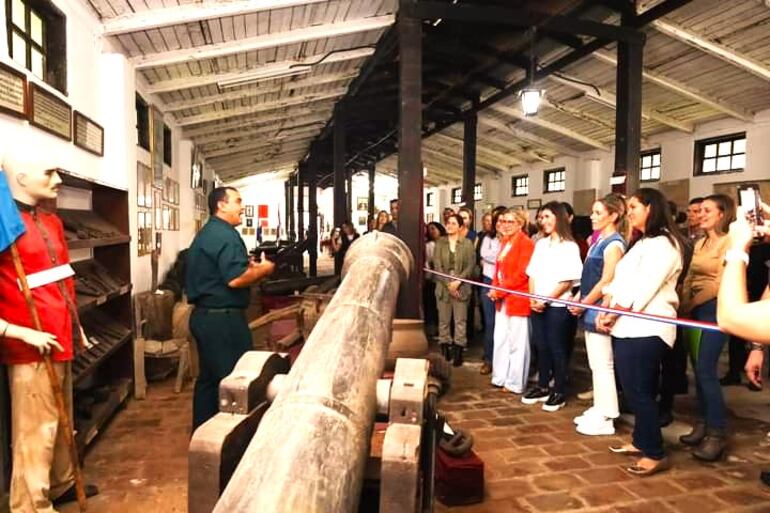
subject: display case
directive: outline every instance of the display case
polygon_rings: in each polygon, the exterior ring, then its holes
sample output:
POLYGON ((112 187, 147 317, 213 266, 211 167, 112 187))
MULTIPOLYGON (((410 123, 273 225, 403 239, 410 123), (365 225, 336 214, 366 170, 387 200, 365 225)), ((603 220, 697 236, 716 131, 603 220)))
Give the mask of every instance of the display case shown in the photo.
POLYGON ((77 352, 72 365, 73 404, 76 441, 81 455, 103 426, 126 400, 131 389, 133 372, 131 281, 130 268, 129 203, 127 191, 88 179, 70 171, 58 169, 63 182, 56 202, 45 206, 55 211, 62 219, 76 281, 76 302, 81 323, 88 340, 84 351, 77 352))

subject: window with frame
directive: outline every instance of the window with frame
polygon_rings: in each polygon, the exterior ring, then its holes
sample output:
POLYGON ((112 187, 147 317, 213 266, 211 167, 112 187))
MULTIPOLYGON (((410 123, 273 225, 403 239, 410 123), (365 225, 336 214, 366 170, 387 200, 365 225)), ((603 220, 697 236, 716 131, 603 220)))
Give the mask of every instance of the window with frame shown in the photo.
POLYGON ((451 194, 452 203, 457 204, 462 203, 462 189, 461 187, 457 187, 452 189, 451 194))
POLYGON ((149 107, 145 100, 137 93, 135 99, 137 122, 136 120, 137 136, 137 144, 142 148, 148 151, 150 151, 149 107))
POLYGON ((434 206, 434 193, 432 192, 426 194, 426 206, 434 206))
POLYGON ((511 193, 512 197, 518 197, 527 196, 529 192, 528 175, 519 175, 511 177, 511 193))
POLYGON ((744 131, 743 133, 696 141, 695 146, 695 175, 703 175, 744 171, 746 163, 746 135, 744 131))
POLYGON ((640 181, 647 182, 660 180, 661 174, 661 151, 658 149, 644 152, 641 153, 640 158, 640 181))
POLYGON ((165 164, 171 167, 172 163, 172 134, 170 128, 164 124, 163 131, 163 152, 164 150, 163 159, 165 164))
POLYGON ((483 199, 483 187, 481 183, 476 183, 474 186, 473 194, 474 198, 474 201, 479 201, 483 199))
POLYGON ((566 172, 565 168, 558 168, 544 171, 544 192, 546 193, 566 191, 566 172))
POLYGON ((6 20, 9 54, 12 60, 31 72, 34 76, 67 95, 66 54, 66 16, 48 0, 6 0, 6 20))

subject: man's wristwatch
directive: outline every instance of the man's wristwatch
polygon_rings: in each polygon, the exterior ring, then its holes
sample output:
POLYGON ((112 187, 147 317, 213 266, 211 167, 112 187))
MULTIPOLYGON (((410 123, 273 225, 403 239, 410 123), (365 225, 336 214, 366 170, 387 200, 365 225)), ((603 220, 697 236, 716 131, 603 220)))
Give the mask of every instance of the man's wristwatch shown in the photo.
POLYGON ((748 345, 748 350, 751 351, 763 351, 765 347, 763 344, 761 344, 754 342, 749 342, 748 345))

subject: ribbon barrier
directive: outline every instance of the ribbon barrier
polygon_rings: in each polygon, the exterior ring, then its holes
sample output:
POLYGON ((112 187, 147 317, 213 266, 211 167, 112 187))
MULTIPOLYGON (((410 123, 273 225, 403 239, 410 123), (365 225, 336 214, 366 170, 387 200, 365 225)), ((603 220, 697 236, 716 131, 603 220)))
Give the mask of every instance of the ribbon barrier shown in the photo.
POLYGON ((623 310, 597 305, 588 304, 570 300, 562 299, 555 299, 551 297, 511 290, 505 288, 454 276, 427 268, 423 268, 425 272, 439 277, 448 281, 458 281, 483 288, 494 290, 521 297, 545 302, 562 304, 588 310, 593 310, 601 312, 627 316, 649 321, 660 322, 683 327, 699 329, 711 331, 722 332, 721 328, 717 324, 688 319, 675 318, 627 310, 623 310))

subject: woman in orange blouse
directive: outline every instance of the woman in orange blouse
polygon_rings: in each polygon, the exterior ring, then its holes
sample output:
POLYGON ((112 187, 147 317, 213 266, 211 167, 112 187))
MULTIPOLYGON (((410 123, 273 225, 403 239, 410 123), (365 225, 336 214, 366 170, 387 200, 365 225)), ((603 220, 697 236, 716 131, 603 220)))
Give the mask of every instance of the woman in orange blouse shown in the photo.
MULTIPOLYGON (((518 394, 523 393, 526 384, 530 360, 529 332, 528 319, 530 312, 530 304, 527 298, 491 289, 489 296, 496 304, 497 313, 495 318, 492 384, 506 391, 518 394)), ((525 271, 528 265, 534 249, 534 243, 523 230, 528 221, 526 212, 519 209, 509 209, 500 215, 498 225, 502 238, 492 285, 516 291, 528 293, 528 277, 525 271)))

